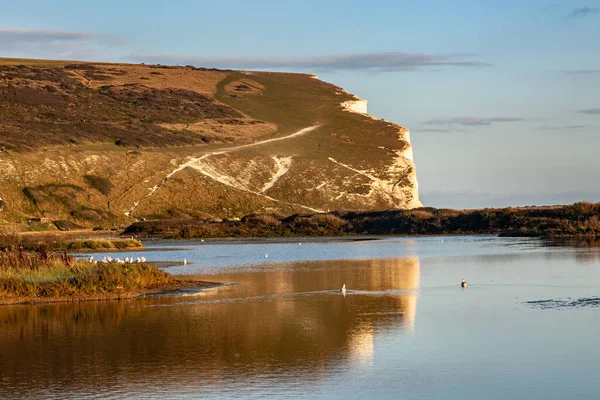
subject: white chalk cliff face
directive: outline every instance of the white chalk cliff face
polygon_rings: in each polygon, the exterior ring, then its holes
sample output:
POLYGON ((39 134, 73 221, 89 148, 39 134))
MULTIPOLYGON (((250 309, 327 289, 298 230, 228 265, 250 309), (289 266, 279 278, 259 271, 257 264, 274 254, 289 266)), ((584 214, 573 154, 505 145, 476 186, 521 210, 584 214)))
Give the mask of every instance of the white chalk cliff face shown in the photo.
POLYGON ((358 99, 358 98, 355 100, 347 101, 342 103, 342 107, 346 110, 352 112, 368 115, 367 106, 368 101, 366 100, 358 99))
MULTIPOLYGON (((409 209, 421 207, 423 206, 419 199, 418 188, 418 183, 416 175, 416 169, 409 130, 398 125, 398 140, 404 142, 404 146, 402 150, 398 150, 386 149, 395 154, 385 174, 378 177, 376 171, 360 171, 360 173, 367 175, 372 181, 372 190, 369 194, 370 197, 378 196, 390 196, 393 203, 396 207, 409 209)), ((346 101, 341 104, 342 108, 346 111, 361 114, 369 118, 376 120, 378 119, 368 114, 367 103, 369 101, 360 99, 355 96, 355 100, 346 101)))

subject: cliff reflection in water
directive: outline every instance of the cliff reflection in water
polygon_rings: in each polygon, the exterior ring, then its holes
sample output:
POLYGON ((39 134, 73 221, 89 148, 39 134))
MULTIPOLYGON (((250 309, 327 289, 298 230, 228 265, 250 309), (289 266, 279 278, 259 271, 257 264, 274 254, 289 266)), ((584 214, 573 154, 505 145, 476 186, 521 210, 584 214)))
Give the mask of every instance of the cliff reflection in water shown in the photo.
POLYGON ((76 392, 80 398, 95 394, 95 389, 114 386, 139 391, 176 386, 180 390, 265 374, 294 374, 294 379, 317 379, 317 372, 330 368, 337 369, 354 363, 370 365, 375 353, 374 344, 378 334, 400 332, 414 328, 420 271, 418 257, 381 260, 366 260, 311 262, 236 268, 221 274, 206 276, 207 280, 239 283, 237 285, 213 289, 196 297, 158 298, 113 302, 12 306, 0 307, 0 391, 25 396, 49 390, 76 392), (338 291, 343 282, 349 289, 345 297, 338 291))

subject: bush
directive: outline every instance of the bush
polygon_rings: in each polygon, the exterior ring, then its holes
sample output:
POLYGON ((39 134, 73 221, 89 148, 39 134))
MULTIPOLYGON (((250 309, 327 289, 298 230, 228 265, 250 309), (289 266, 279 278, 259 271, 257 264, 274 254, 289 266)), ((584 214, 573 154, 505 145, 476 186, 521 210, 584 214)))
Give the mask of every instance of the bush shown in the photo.
POLYGON ((97 190, 105 196, 109 196, 111 192, 113 187, 112 183, 108 179, 95 175, 85 175, 84 178, 87 184, 97 190))

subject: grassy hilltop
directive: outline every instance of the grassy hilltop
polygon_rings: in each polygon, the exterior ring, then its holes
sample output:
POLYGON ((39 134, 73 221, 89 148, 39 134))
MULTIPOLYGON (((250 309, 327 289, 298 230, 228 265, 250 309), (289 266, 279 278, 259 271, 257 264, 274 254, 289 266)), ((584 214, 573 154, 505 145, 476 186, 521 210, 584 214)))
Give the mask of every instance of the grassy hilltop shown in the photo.
POLYGON ((419 205, 415 175, 407 130, 401 126, 347 110, 341 103, 356 101, 355 97, 342 89, 305 74, 229 71, 199 68, 35 60, 0 59, 0 223, 23 223, 32 217, 44 218, 60 227, 101 227, 122 226, 138 219, 171 216, 186 218, 232 218, 259 212, 286 214, 346 209, 410 208, 419 205))

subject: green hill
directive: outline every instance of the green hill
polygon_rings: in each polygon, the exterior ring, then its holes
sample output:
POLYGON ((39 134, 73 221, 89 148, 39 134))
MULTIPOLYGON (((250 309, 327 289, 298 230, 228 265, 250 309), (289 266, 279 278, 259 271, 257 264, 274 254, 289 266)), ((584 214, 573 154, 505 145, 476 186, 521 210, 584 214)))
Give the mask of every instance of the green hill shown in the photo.
POLYGON ((23 223, 33 217, 90 227, 122 226, 135 220, 169 216, 185 218, 234 218, 253 213, 275 213, 314 212, 344 209, 412 208, 419 205, 415 170, 408 132, 404 127, 363 114, 367 104, 340 88, 305 74, 232 71, 185 67, 0 59, 0 223, 23 223))

